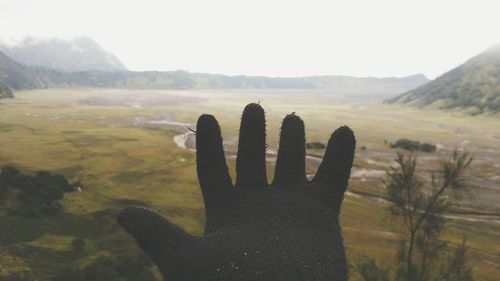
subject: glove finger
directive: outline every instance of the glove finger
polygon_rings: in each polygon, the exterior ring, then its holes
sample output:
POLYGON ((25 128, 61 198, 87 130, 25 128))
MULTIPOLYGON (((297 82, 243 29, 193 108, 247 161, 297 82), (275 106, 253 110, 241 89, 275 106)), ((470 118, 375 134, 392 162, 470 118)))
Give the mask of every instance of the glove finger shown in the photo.
POLYGON ((304 123, 300 117, 291 113, 285 117, 282 123, 280 138, 280 142, 278 152, 274 178, 273 182, 273 186, 287 188, 291 188, 299 186, 306 181, 305 168, 305 140, 304 123))
POLYGON ((228 169, 224 153, 223 142, 219 125, 214 116, 210 115, 203 115, 199 117, 197 124, 196 143, 197 171, 201 189, 205 200, 205 204, 209 205, 225 196, 232 188, 232 181, 228 169))
POLYGON ((348 126, 342 126, 333 133, 330 139, 322 162, 319 167, 313 182, 320 184, 321 192, 329 204, 338 211, 340 207, 348 182, 353 162, 356 140, 353 132, 348 126))
POLYGON ((149 209, 137 207, 130 207, 121 211, 117 217, 117 221, 125 231, 132 235, 141 249, 148 254, 158 267, 164 276, 175 280, 179 280, 188 276, 193 272, 200 271, 206 266, 206 247, 200 237, 194 237, 177 226, 164 219, 161 215, 149 209))
POLYGON ((264 110, 260 105, 253 103, 246 106, 244 110, 241 122, 239 139, 239 143, 237 155, 236 168, 237 175, 236 186, 241 187, 258 187, 267 185, 265 154, 266 150, 266 127, 264 110))

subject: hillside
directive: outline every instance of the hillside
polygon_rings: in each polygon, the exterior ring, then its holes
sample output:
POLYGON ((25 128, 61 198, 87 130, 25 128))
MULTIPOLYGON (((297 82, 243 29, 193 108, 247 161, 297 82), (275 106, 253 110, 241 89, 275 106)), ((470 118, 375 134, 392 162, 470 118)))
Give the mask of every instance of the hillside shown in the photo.
POLYGON ((157 71, 135 72, 129 71, 115 72, 95 71, 65 72, 38 67, 33 69, 36 74, 53 86, 74 87, 102 87, 172 89, 326 89, 343 94, 371 94, 384 95, 388 97, 396 95, 417 87, 429 81, 422 75, 416 75, 398 78, 362 78, 343 76, 320 76, 287 78, 279 77, 247 76, 230 76, 214 74, 194 73, 182 71, 157 71))
POLYGON ((12 98, 14 97, 10 88, 2 84, 2 82, 0 82, 0 99, 5 98, 12 98))
POLYGON ((70 71, 100 70, 103 71, 123 71, 127 70, 123 63, 114 55, 106 51, 93 40, 86 37, 79 37, 71 40, 53 39, 39 39, 27 38, 15 45, 0 44, 0 50, 19 63, 30 66, 40 66, 55 69, 70 71))
POLYGON ((9 87, 13 89, 31 89, 44 88, 45 84, 32 70, 18 63, 7 56, 4 53, 0 52, 0 82, 3 82, 3 85, 9 87))
POLYGON ((82 37, 72 40, 50 39, 45 40, 27 39, 16 45, 9 46, 0 44, 0 79, 4 81, 6 85, 13 89, 32 89, 50 87, 98 87, 121 88, 176 89, 325 89, 334 94, 363 96, 377 98, 385 98, 392 97, 422 85, 429 80, 421 74, 404 77, 377 78, 372 77, 328 76, 285 77, 246 76, 242 75, 234 76, 216 74, 194 73, 183 71, 144 71, 140 72, 128 71, 115 56, 105 51, 91 39, 82 37))
POLYGON ((435 106, 444 109, 459 109, 466 110, 473 114, 484 113, 495 113, 500 112, 500 44, 489 49, 477 56, 472 58, 463 64, 439 77, 433 81, 418 88, 405 93, 395 98, 387 101, 390 103, 401 103, 420 107, 431 106, 435 106))

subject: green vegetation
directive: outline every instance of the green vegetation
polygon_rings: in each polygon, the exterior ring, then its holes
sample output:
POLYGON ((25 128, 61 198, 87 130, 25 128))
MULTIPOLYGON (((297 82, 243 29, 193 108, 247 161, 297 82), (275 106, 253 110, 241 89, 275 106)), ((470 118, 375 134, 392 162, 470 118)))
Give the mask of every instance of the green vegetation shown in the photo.
POLYGON ((429 143, 421 143, 418 141, 407 139, 399 139, 395 142, 390 144, 391 149, 392 148, 401 148, 410 151, 435 152, 436 150, 436 145, 429 143))
POLYGON ((418 88, 388 101, 390 103, 398 102, 422 107, 434 104, 443 109, 463 109, 472 114, 487 113, 495 113, 500 112, 500 46, 496 46, 487 50, 483 53, 469 60, 465 63, 430 82, 418 88))
MULTIPOLYGON (((472 270, 466 263, 466 250, 465 239, 448 259, 443 267, 440 259, 441 255, 446 249, 446 242, 440 239, 445 227, 447 220, 444 216, 449 210, 452 202, 447 195, 456 192, 460 192, 467 188, 465 181, 465 173, 472 160, 467 153, 455 150, 451 159, 443 163, 440 171, 432 175, 431 187, 427 187, 417 176, 416 167, 416 159, 410 153, 407 157, 399 152, 395 160, 398 165, 388 170, 385 186, 385 191, 391 203, 389 210, 396 222, 401 222, 403 235, 397 256, 398 262, 394 280, 402 281, 459 280, 473 280, 472 270)), ((372 258, 361 257, 356 267, 363 281, 382 280, 389 280, 387 268, 379 267, 372 258)))
POLYGON ((17 208, 12 208, 8 211, 10 215, 20 215, 28 217, 36 217, 40 214, 51 215, 58 215, 62 210, 62 206, 59 202, 63 197, 65 192, 70 192, 75 191, 75 186, 70 184, 65 177, 59 174, 55 174, 45 171, 39 171, 33 176, 21 174, 19 170, 11 166, 7 166, 1 169, 0 178, 0 198, 5 197, 9 191, 9 187, 16 189, 16 197, 21 206, 17 208))
POLYGON ((398 78, 362 78, 342 76, 316 76, 291 78, 252 76, 230 76, 213 74, 195 73, 180 70, 174 71, 151 71, 139 72, 127 71, 121 62, 111 54, 105 52, 94 42, 88 38, 77 38, 72 41, 56 40, 27 40, 21 45, 16 47, 0 46, 0 77, 4 78, 5 85, 13 89, 33 89, 63 87, 91 87, 165 89, 329 89, 348 94, 360 94, 365 95, 382 93, 395 95, 429 82, 427 78, 421 74, 398 78), (77 48, 82 52, 73 52, 77 48))
POLYGON ((153 281, 157 280, 148 268, 152 266, 152 263, 147 256, 145 254, 138 256, 121 255, 114 258, 103 256, 98 257, 94 262, 86 266, 82 269, 76 268, 65 268, 62 273, 54 277, 51 281, 66 281, 70 280, 75 281, 94 281, 98 280, 109 281, 153 281))
POLYGON ((289 78, 251 76, 230 76, 213 74, 193 73, 180 70, 174 71, 151 71, 141 72, 121 71, 117 72, 103 71, 90 71, 68 72, 41 67, 32 67, 33 71, 49 86, 64 87, 102 87, 127 88, 174 89, 335 89, 336 91, 357 94, 383 93, 390 94, 398 94, 423 84, 428 81, 424 76, 418 75, 400 78, 361 78, 337 76, 321 76, 289 78))
POLYGON ((389 268, 387 268, 377 265, 376 260, 372 257, 365 255, 361 255, 357 260, 354 270, 359 274, 362 280, 367 281, 389 281, 389 268))
POLYGON ((326 147, 326 145, 324 143, 320 142, 307 142, 306 145, 306 149, 325 149, 326 147))
MULTIPOLYGON (((55 216, 42 215, 35 219, 8 215, 8 209, 19 207, 17 199, 10 192, 0 205, 0 276, 23 275, 30 280, 49 281, 67 271, 82 270, 104 256, 114 261, 120 256, 138 258, 142 255, 136 244, 115 222, 117 211, 128 205, 138 205, 155 209, 193 234, 201 234, 204 226, 204 205, 197 181, 194 153, 176 146, 172 138, 181 133, 170 127, 150 127, 146 124, 136 124, 136 119, 158 120, 158 116, 175 116, 175 121, 193 124, 201 113, 214 113, 221 125, 227 153, 235 152, 241 110, 248 102, 261 100, 267 111, 268 140, 269 148, 276 150, 282 118, 293 110, 305 120, 308 139, 325 143, 333 130, 346 123, 355 131, 358 141, 370 149, 357 151, 349 191, 383 197, 381 176, 369 176, 371 172, 384 171, 393 163, 394 151, 382 143, 384 139, 396 139, 403 134, 411 139, 429 139, 448 147, 457 147, 466 139, 475 145, 469 148, 479 163, 472 166, 470 180, 474 185, 475 205, 465 205, 463 211, 498 213, 498 180, 493 179, 500 171, 493 165, 500 160, 495 137, 500 135, 499 119, 487 116, 454 116, 438 111, 427 111, 370 103, 361 111, 356 103, 340 102, 334 97, 313 91, 292 95, 287 92, 275 91, 267 95, 267 91, 186 91, 51 89, 34 91, 16 92, 16 99, 0 100, 0 167, 11 165, 31 176, 44 169, 62 175, 71 183, 82 181, 85 185, 82 191, 65 193, 62 199, 63 212, 55 216), (82 100, 104 97, 115 103, 82 105, 82 100), (79 238, 85 241, 84 252, 77 252, 71 242, 79 238), (126 100, 134 103, 139 96, 144 108, 136 108, 121 101, 126 100), (162 103, 156 102, 172 96, 177 98, 162 103), (384 132, 380 132, 380 124, 384 124, 384 132), (359 172, 368 171, 368 177, 359 172), (456 138, 457 130, 463 134, 456 138)), ((383 267, 395 267, 394 251, 400 245, 401 233, 387 217, 386 206, 377 200, 346 194, 340 219, 349 262, 362 253, 370 254, 383 267)), ((499 224, 494 221, 476 220, 468 216, 466 220, 452 219, 441 235, 451 248, 461 246, 463 235, 467 236, 467 259, 478 281, 494 280, 500 273, 500 268, 492 265, 500 264, 499 224)), ((419 164, 427 169, 437 168, 438 152, 419 157, 419 164)), ((316 172, 317 164, 308 157, 307 173, 316 172)), ((146 268, 161 281, 157 268, 152 266, 146 268)), ((229 160, 228 164, 234 180, 234 161, 229 160)), ((269 162, 268 171, 272 178, 274 166, 269 162)), ((352 280, 358 277, 358 272, 352 272, 352 280)))
POLYGON ((457 247, 454 252, 448 255, 448 259, 444 266, 439 269, 438 280, 443 281, 474 281, 474 276, 473 272, 471 268, 467 266, 467 262, 468 263, 466 254, 468 250, 466 246, 466 240, 464 237, 462 244, 457 247))

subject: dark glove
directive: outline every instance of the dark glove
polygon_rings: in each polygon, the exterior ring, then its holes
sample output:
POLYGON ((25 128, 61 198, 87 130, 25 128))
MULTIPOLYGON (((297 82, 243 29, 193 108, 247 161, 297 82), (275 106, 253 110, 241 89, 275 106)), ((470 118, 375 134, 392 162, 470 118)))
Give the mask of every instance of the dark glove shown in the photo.
POLYGON ((182 280, 199 281, 203 280, 286 281, 302 280, 315 281, 336 281, 347 280, 347 270, 345 254, 339 221, 339 211, 349 179, 355 148, 355 136, 347 126, 340 127, 332 134, 322 162, 314 179, 308 182, 305 172, 305 143, 304 122, 294 114, 286 116, 282 124, 275 176, 272 184, 268 185, 266 175, 265 143, 266 129, 264 111, 259 104, 249 104, 244 110, 241 124, 236 166, 237 178, 234 187, 227 168, 219 125, 213 115, 203 115, 198 119, 196 137, 197 172, 206 208, 206 225, 203 237, 192 236, 157 213, 149 209, 133 207, 122 210, 117 219, 120 225, 135 238, 138 244, 152 259, 159 268, 166 280, 182 280))

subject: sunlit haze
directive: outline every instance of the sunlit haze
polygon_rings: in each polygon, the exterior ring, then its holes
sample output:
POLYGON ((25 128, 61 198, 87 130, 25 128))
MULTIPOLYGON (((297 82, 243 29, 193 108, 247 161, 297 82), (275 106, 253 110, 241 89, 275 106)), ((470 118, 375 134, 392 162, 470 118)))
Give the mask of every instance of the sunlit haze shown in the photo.
POLYGON ((114 54, 131 70, 172 70, 181 69, 193 72, 279 76, 331 75, 376 76, 404 76, 421 72, 432 79, 500 41, 500 2, 483 0, 465 1, 390 1, 331 1, 279 1, 263 0, 241 1, 235 0, 197 1, 193 0, 171 1, 144 0, 140 1, 98 0, 73 1, 63 0, 18 0, 14 1, 0 0, 0 40, 11 42, 27 36, 69 38, 79 36, 89 36, 105 49, 114 54))

